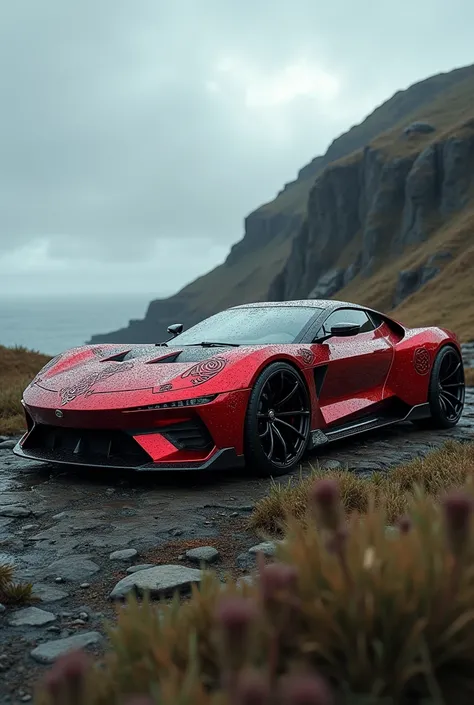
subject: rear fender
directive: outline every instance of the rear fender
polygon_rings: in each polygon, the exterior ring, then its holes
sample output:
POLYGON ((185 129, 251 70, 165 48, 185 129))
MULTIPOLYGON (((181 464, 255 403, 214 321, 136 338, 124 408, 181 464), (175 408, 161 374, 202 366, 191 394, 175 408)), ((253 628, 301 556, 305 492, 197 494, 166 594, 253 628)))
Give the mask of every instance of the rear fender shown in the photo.
POLYGON ((385 397, 394 395, 411 406, 427 402, 432 368, 438 352, 443 346, 452 345, 461 353, 460 345, 456 336, 449 331, 439 328, 407 329, 404 339, 395 345, 395 354, 394 361, 387 380, 385 397))

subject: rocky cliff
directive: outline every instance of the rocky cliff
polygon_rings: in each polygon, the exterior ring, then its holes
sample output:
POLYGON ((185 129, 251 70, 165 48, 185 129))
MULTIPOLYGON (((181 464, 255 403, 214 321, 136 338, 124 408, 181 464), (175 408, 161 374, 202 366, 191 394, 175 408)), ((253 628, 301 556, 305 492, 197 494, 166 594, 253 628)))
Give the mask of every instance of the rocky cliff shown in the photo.
POLYGON ((438 275, 457 254, 458 241, 450 247, 439 243, 438 233, 468 207, 474 176, 474 66, 430 78, 396 94, 361 123, 334 141, 324 156, 318 157, 300 171, 297 180, 286 185, 274 201, 259 208, 245 219, 245 236, 231 250, 225 262, 169 298, 151 302, 144 319, 131 321, 126 328, 112 333, 94 336, 91 342, 151 342, 164 338, 169 322, 183 322, 187 327, 204 317, 233 304, 266 299, 278 300, 336 295, 391 310, 438 275))

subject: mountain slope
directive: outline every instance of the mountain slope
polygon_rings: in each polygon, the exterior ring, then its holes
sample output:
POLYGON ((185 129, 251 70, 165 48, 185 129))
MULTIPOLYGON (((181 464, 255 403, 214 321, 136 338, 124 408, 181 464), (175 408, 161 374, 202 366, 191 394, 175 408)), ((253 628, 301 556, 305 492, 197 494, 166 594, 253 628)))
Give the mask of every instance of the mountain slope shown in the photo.
MULTIPOLYGON (((434 242, 443 249, 448 246, 450 222, 468 205, 473 171, 472 154, 474 126, 474 65, 429 78, 397 93, 362 122, 334 141, 324 156, 316 158, 299 172, 297 180, 285 186, 274 201, 263 205, 245 219, 245 236, 233 248, 223 264, 193 282, 172 297, 151 302, 144 320, 131 321, 127 328, 107 334, 94 335, 91 342, 151 342, 164 338, 168 323, 178 321, 188 325, 230 305, 257 300, 303 297, 316 293, 370 303, 387 310, 395 306, 418 286, 429 286, 422 279, 432 275, 431 288, 442 276, 449 256, 428 258, 435 255, 434 242), (424 123, 407 136, 403 128, 416 121, 424 123), (406 267, 410 272, 400 284, 399 271, 406 267), (422 250, 429 239, 431 252, 422 250), (415 265, 422 269, 417 274, 412 271, 415 265), (381 286, 384 293, 375 294, 381 286)), ((414 318, 413 308, 400 308, 401 312, 414 318)), ((460 251, 467 245, 464 239, 460 251)))

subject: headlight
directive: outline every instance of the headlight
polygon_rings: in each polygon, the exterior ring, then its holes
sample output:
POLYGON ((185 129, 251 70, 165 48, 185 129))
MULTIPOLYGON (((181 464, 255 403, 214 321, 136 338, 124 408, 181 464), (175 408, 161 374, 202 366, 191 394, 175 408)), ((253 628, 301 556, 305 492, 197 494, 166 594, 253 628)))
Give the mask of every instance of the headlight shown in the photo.
POLYGON ((124 410, 127 412, 133 412, 174 408, 188 407, 193 406, 206 404, 212 402, 219 395, 215 394, 185 400, 181 400, 150 405, 124 410))

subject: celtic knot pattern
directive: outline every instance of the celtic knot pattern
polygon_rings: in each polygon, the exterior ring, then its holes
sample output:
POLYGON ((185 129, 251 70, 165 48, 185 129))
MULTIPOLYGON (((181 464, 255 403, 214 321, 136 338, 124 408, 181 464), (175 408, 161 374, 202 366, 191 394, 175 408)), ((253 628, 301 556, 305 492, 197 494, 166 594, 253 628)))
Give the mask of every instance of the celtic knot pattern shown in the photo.
POLYGON ((301 357, 306 364, 312 364, 314 360, 314 355, 312 351, 308 349, 302 348, 301 348, 297 350, 297 354, 301 357))
POLYGON ((429 372, 430 366, 430 356, 428 351, 424 348, 417 348, 414 353, 413 363, 415 369, 417 373, 421 375, 425 375, 429 372))
POLYGON ((191 381, 193 385, 198 385, 208 381, 224 369, 227 361, 221 357, 215 357, 208 360, 199 362, 181 375, 182 379, 189 377, 193 378, 191 381))
POLYGON ((93 392, 94 385, 103 380, 116 374, 128 371, 135 365, 131 362, 115 365, 109 365, 97 372, 92 373, 81 379, 76 383, 67 387, 62 388, 59 392, 61 400, 61 405, 65 405, 80 396, 90 396, 93 392))

